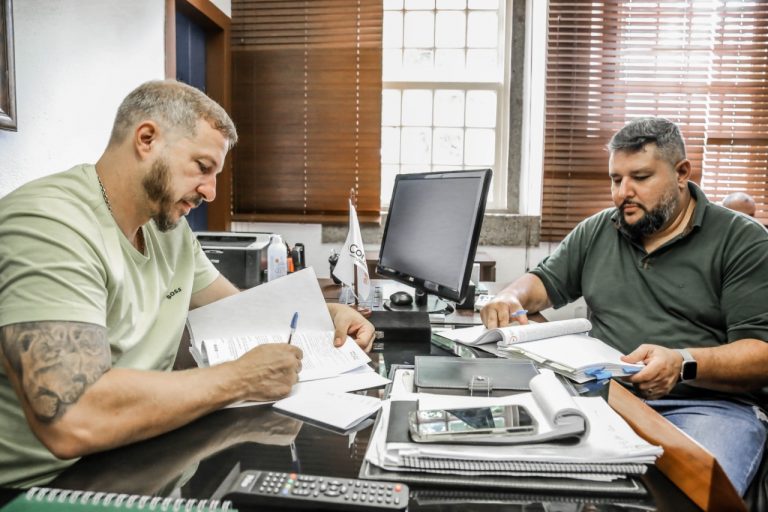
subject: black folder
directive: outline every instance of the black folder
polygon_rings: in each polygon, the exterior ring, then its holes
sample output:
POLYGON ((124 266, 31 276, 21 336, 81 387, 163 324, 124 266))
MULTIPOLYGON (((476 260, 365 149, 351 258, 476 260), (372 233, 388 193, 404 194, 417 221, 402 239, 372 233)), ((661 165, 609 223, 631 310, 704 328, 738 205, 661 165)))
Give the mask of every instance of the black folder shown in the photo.
POLYGON ((539 373, 533 362, 526 360, 492 359, 466 359, 448 356, 416 356, 414 383, 417 391, 430 393, 480 396, 501 396, 530 391, 529 381, 539 373))

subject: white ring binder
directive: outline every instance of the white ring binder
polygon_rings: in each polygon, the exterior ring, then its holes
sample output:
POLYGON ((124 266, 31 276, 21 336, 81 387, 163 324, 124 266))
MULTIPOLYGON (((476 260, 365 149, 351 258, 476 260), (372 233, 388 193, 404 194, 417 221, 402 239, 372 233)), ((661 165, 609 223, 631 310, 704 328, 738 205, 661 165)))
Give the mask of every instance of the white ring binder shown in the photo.
POLYGON ((42 502, 69 505, 99 505, 106 508, 144 510, 167 510, 191 512, 208 512, 233 510, 233 506, 231 501, 180 498, 149 496, 133 494, 99 492, 61 489, 44 487, 32 487, 23 495, 28 502, 42 502))

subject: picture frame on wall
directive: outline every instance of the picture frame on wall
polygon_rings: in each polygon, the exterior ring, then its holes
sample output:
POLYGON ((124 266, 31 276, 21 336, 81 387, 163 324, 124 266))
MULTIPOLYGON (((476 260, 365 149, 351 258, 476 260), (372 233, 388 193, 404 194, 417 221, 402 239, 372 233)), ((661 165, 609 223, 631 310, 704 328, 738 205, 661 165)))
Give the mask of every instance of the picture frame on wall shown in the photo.
POLYGON ((13 33, 12 0, 0 0, 0 129, 13 131, 17 131, 16 101, 15 90, 15 75, 13 33))

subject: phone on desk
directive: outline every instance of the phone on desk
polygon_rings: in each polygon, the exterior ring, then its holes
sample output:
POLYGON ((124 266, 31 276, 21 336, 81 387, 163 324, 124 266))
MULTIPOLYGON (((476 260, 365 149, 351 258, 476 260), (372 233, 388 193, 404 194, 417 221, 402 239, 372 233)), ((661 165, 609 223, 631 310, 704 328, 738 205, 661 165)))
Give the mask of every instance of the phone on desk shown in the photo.
POLYGON ((417 410, 409 413, 409 429, 412 440, 416 442, 439 443, 514 444, 519 436, 519 442, 525 442, 527 438, 537 433, 537 425, 535 419, 523 405, 499 405, 486 407, 451 409, 417 410))

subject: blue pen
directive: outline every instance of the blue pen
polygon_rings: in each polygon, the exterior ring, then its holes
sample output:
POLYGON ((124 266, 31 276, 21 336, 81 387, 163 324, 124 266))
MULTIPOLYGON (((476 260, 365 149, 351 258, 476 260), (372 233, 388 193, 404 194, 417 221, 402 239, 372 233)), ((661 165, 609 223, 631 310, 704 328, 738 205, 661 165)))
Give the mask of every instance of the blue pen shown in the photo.
POLYGON ((298 320, 298 312, 294 312, 290 325, 290 332, 287 344, 291 344, 292 337, 295 332, 298 320))
POLYGON ((512 317, 515 317, 527 314, 529 312, 525 309, 520 309, 511 314, 512 317))

